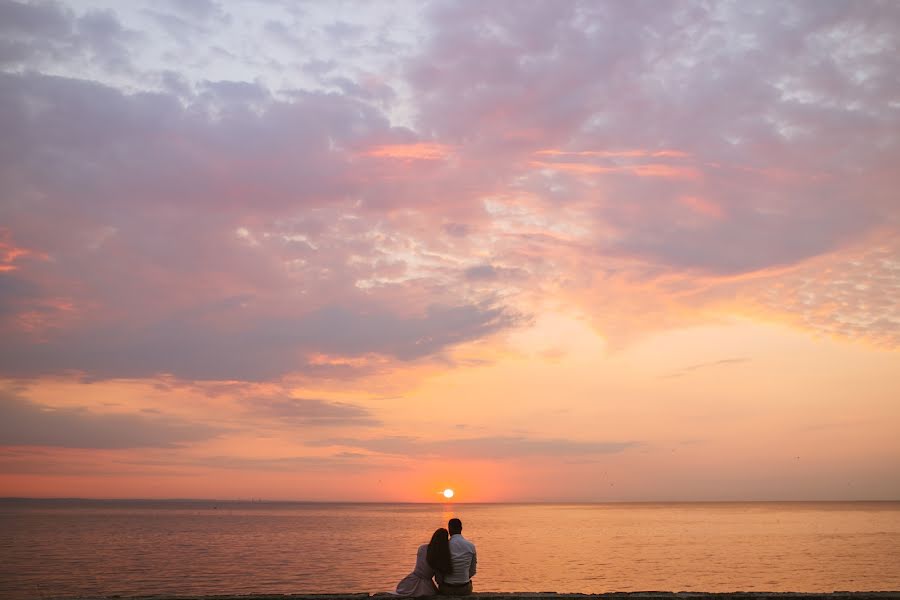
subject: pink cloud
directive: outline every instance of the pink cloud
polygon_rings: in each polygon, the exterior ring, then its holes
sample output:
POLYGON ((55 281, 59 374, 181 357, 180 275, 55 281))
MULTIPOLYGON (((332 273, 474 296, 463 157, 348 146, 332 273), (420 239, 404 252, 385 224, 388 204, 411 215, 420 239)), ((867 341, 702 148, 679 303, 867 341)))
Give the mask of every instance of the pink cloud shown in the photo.
POLYGON ((558 157, 578 156, 583 157, 618 158, 686 158, 690 156, 689 153, 676 150, 661 150, 657 151, 645 150, 598 151, 592 151, 588 150, 580 151, 567 151, 552 149, 547 150, 539 150, 534 154, 558 157))
POLYGON ((529 165, 535 168, 581 174, 628 174, 643 177, 657 177, 681 179, 696 179, 701 177, 701 173, 696 169, 689 167, 681 167, 663 164, 641 164, 610 166, 606 166, 589 163, 565 162, 551 162, 531 161, 529 165))
POLYGON ((419 142, 410 144, 391 144, 378 146, 364 153, 365 156, 410 160, 442 160, 452 155, 453 151, 451 147, 441 144, 419 142))
POLYGON ((31 258, 35 258, 43 260, 47 259, 46 254, 41 253, 22 247, 17 246, 12 239, 11 233, 8 229, 0 228, 0 272, 5 272, 14 271, 20 268, 19 264, 24 259, 31 258))
POLYGON ((724 214, 721 207, 699 196, 682 196, 678 198, 678 202, 690 210, 704 216, 717 219, 723 218, 724 214))
MULTIPOLYGON (((182 83, 178 91, 124 93, 110 85, 32 72, 3 75, 4 197, 3 218, 16 246, 49 257, 41 262, 6 251, 0 327, 23 335, 23 322, 49 342, 31 360, 91 369, 101 361, 61 359, 97 331, 108 334, 98 349, 173 372, 159 357, 187 336, 219 348, 195 371, 211 378, 239 366, 239 345, 259 348, 260 376, 330 368, 352 369, 365 355, 402 360, 438 355, 455 344, 516 326, 538 295, 586 278, 584 269, 626 269, 622 293, 657 276, 727 278, 798 264, 865 238, 878 222, 898 218, 889 191, 897 176, 886 158, 897 146, 895 117, 884 110, 890 59, 880 53, 852 54, 826 74, 809 48, 796 48, 777 66, 762 53, 729 47, 726 26, 706 8, 686 6, 657 11, 631 5, 534 4, 508 11, 500 4, 428 6, 423 43, 375 79, 363 68, 353 77, 336 58, 315 72, 330 79, 329 90, 273 90, 260 81, 182 83), (314 321, 335 314, 365 331, 378 332, 377 319, 392 323, 399 337, 382 345, 337 343, 343 333, 318 331, 314 321), (352 84, 370 82, 410 90, 407 128, 391 123, 390 93, 367 94, 352 84), (710 35, 693 39, 678 34, 687 18, 710 35), (871 76, 862 88, 853 80, 861 64, 871 76)), ((729 22, 747 38, 784 49, 802 35, 839 34, 846 22, 877 34, 882 20, 847 9, 821 22, 809 8, 787 22, 774 10, 762 19, 729 22)), ((128 40, 108 18, 92 35, 128 40)), ((59 11, 44 16, 50 28, 78 16, 59 11)))

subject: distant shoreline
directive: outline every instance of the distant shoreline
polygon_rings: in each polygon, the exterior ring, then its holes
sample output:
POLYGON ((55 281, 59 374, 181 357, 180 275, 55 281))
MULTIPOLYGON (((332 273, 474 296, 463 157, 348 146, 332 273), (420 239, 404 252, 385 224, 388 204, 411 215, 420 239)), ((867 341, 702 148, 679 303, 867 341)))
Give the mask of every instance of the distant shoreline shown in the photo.
MULTIPOLYGON (((467 598, 477 598, 483 600, 592 600, 719 600, 900 600, 900 591, 880 591, 864 592, 838 591, 826 593, 778 592, 676 592, 647 591, 643 592, 614 592, 598 594, 561 593, 553 592, 517 592, 513 593, 487 592, 475 593, 467 598)), ((402 598, 388 593, 371 594, 363 593, 353 594, 267 594, 233 595, 178 596, 170 595, 134 596, 113 596, 109 597, 95 596, 68 598, 59 600, 141 600, 356 600, 402 598)), ((443 596, 433 596, 436 600, 443 596)))
POLYGON ((881 504, 900 503, 900 499, 802 500, 658 500, 610 501, 486 501, 482 502, 470 501, 367 501, 345 500, 281 500, 257 498, 239 499, 164 498, 91 498, 69 497, 25 497, 9 496, 0 498, 0 503, 29 502, 40 502, 129 503, 174 503, 197 504, 303 504, 314 505, 331 504, 354 505, 493 505, 638 505, 721 505, 754 504, 881 504))

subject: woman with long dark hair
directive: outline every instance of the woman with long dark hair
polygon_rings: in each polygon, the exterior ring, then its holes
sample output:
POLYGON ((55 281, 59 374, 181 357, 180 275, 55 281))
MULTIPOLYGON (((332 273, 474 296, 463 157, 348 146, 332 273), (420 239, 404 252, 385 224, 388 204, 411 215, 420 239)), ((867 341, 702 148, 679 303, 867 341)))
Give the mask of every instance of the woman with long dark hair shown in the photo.
POLYGON ((453 569, 450 552, 449 541, 449 533, 447 529, 439 528, 434 533, 430 542, 427 547, 426 556, 426 562, 432 568, 435 573, 435 578, 440 580, 445 575, 452 573, 453 569))
POLYGON ((411 597, 429 596, 437 593, 437 589, 431 577, 441 578, 452 571, 452 564, 450 560, 449 541, 448 529, 440 528, 433 533, 430 543, 419 546, 417 553, 416 564, 413 572, 400 581, 396 588, 396 594, 411 597))

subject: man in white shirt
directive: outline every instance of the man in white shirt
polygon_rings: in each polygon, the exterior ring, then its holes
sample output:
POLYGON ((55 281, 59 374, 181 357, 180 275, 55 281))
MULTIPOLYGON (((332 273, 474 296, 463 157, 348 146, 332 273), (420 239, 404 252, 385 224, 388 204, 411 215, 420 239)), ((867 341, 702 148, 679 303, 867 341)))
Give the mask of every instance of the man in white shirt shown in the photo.
POLYGON ((477 561, 475 545, 462 536, 462 522, 457 518, 452 518, 448 523, 450 554, 453 570, 451 574, 444 576, 443 580, 439 582, 439 593, 445 595, 459 596, 471 594, 473 588, 471 579, 476 573, 476 565, 477 561))

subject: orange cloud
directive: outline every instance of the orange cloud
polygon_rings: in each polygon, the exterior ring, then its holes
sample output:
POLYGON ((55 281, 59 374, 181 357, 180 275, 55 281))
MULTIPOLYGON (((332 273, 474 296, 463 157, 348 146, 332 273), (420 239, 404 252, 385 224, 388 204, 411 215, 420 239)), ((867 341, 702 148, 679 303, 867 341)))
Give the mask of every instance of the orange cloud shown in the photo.
POLYGON ((723 218, 724 214, 720 206, 710 201, 700 197, 694 196, 682 196, 678 198, 678 203, 696 213, 705 216, 717 219, 723 218))
POLYGON ((643 177, 657 177, 681 179, 698 179, 701 175, 697 169, 690 167, 679 167, 663 164, 646 164, 605 166, 588 163, 561 163, 537 161, 531 161, 530 166, 540 169, 544 169, 581 174, 625 174, 643 177))
POLYGON ((75 305, 71 302, 59 299, 49 299, 40 303, 39 310, 30 310, 16 315, 16 323, 21 330, 38 336, 42 335, 48 328, 61 326, 64 321, 75 315, 75 305))
POLYGON ((414 143, 410 144, 395 144, 378 146, 363 154, 366 156, 410 160, 441 160, 445 159, 452 154, 452 147, 443 144, 431 143, 414 143))
POLYGON ((10 233, 7 229, 0 231, 0 272, 8 272, 16 270, 19 268, 15 263, 18 259, 29 256, 41 258, 46 258, 45 254, 35 252, 31 250, 17 246, 12 242, 10 233))
POLYGON ((716 162, 707 162, 706 165, 715 169, 728 169, 757 175, 779 181, 801 180, 810 181, 819 181, 827 176, 823 173, 812 173, 793 170, 775 167, 771 168, 759 168, 737 165, 728 165, 716 162))
POLYGON ((307 361, 310 365, 321 366, 346 366, 358 368, 365 367, 373 363, 379 363, 383 364, 388 361, 384 358, 373 355, 369 355, 362 357, 346 357, 326 354, 324 353, 314 353, 307 356, 307 361))
POLYGON ((660 164, 647 164, 645 165, 634 165, 629 169, 632 174, 642 177, 658 177, 682 179, 696 179, 701 176, 700 172, 696 169, 689 167, 674 167, 670 165, 660 164))
POLYGON ((658 177, 682 179, 695 179, 700 177, 700 173, 695 167, 677 166, 661 163, 644 163, 631 161, 627 164, 597 164, 589 162, 580 162, 568 161, 566 157, 625 159, 676 159, 687 158, 691 155, 682 151, 669 149, 659 150, 636 149, 615 151, 566 151, 555 149, 546 149, 535 152, 534 156, 557 157, 563 160, 550 162, 536 159, 530 163, 532 167, 583 174, 595 174, 616 173, 633 175, 641 177, 658 177))
POLYGON ((556 149, 548 149, 535 152, 536 155, 559 156, 580 156, 610 158, 620 157, 625 158, 642 158, 646 157, 657 158, 686 158, 690 156, 689 153, 677 150, 666 150, 652 151, 639 149, 618 151, 564 151, 556 149))

